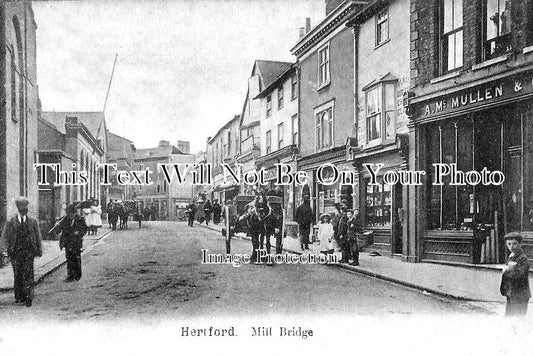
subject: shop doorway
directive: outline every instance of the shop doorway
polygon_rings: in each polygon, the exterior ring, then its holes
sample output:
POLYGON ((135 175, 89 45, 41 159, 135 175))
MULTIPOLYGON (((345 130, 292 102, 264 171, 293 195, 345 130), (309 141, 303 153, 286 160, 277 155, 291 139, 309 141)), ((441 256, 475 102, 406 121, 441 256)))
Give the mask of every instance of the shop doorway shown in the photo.
POLYGON ((402 226, 403 214, 403 198, 402 200, 403 193, 403 185, 399 184, 395 184, 393 187, 393 200, 391 222, 392 254, 398 255, 402 255, 403 243, 403 230, 402 226))

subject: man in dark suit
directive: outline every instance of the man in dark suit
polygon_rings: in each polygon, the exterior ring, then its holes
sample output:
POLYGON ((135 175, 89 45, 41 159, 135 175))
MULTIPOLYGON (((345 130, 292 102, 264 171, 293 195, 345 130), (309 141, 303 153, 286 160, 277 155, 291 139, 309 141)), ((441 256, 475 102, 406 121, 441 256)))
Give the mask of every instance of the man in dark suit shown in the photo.
POLYGON ((60 243, 60 249, 65 248, 65 252, 67 263, 67 277, 65 281, 69 282, 80 279, 82 275, 81 260, 81 253, 83 242, 83 237, 87 231, 87 227, 83 218, 78 215, 74 205, 70 205, 67 209, 67 215, 60 223, 56 230, 57 233, 61 232, 60 243))
POLYGON ((1 251, 6 251, 10 258, 14 274, 14 291, 16 303, 24 303, 27 307, 31 307, 34 294, 33 290, 34 280, 34 258, 37 256, 42 256, 41 233, 39 226, 36 220, 27 216, 29 202, 26 198, 22 197, 16 200, 18 214, 6 222, 1 235, 2 246, 1 251))
POLYGON ((303 203, 297 209, 295 215, 295 220, 299 226, 300 238, 301 250, 308 249, 309 242, 310 244, 309 237, 311 229, 311 224, 314 224, 315 218, 309 202, 310 197, 307 195, 303 195, 303 203))
POLYGON ((528 259, 521 247, 522 237, 519 232, 511 232, 504 236, 505 243, 510 252, 507 264, 503 271, 502 279, 500 289, 501 294, 507 298, 507 302, 505 316, 521 315, 525 315, 527 311, 528 302, 531 296, 529 284, 529 268, 528 259))
POLYGON ((186 212, 188 220, 188 225, 189 227, 193 227, 194 219, 196 208, 196 207, 193 201, 191 201, 191 202, 187 207, 186 212))

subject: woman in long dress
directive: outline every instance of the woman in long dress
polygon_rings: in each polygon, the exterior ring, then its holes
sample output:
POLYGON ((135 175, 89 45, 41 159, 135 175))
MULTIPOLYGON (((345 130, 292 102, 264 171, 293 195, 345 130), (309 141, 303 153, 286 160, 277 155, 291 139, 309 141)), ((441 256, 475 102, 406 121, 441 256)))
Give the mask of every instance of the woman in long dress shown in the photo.
POLYGON ((318 236, 320 243, 320 252, 326 254, 333 253, 333 243, 334 233, 333 226, 330 222, 332 217, 328 214, 325 213, 320 216, 320 222, 318 232, 318 236))

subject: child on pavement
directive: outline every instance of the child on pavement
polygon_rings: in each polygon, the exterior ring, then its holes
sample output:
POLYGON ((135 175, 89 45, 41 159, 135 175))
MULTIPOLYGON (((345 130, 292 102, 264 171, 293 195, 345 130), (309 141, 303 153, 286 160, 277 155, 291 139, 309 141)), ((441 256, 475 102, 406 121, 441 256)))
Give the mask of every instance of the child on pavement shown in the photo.
POLYGON ((501 294, 507 298, 507 302, 505 314, 507 316, 525 315, 527 312, 528 301, 531 296, 529 284, 529 268, 528 259, 521 247, 522 237, 519 232, 511 232, 504 236, 505 243, 510 252, 507 264, 504 268, 502 278, 500 289, 501 294))
POLYGON ((329 214, 324 213, 320 217, 321 222, 318 229, 318 236, 320 243, 320 252, 324 254, 329 254, 333 252, 333 239, 334 235, 333 226, 330 222, 331 218, 329 214))

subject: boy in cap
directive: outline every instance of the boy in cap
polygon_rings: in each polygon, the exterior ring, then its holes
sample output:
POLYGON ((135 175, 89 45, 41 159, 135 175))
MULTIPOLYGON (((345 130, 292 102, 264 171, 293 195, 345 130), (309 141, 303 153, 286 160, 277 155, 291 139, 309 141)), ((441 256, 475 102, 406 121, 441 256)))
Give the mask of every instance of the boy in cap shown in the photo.
POLYGON ((15 200, 18 212, 17 215, 7 221, 2 231, 1 240, 2 245, 1 252, 6 251, 10 258, 14 274, 14 291, 16 303, 23 303, 30 308, 34 294, 33 290, 34 280, 34 258, 37 256, 42 256, 41 233, 39 226, 36 220, 27 216, 29 202, 25 197, 21 197, 15 200))
POLYGON ((83 237, 87 231, 87 227, 83 218, 78 215, 74 205, 68 206, 66 211, 67 215, 60 223, 56 231, 61 232, 60 243, 60 249, 65 248, 65 252, 67 263, 67 277, 65 281, 69 282, 80 279, 82 275, 81 262, 81 253, 83 241, 83 237))
POLYGON ((507 264, 504 268, 501 282, 500 291, 503 296, 507 297, 505 316, 524 315, 527 313, 528 300, 531 296, 529 284, 529 268, 528 259, 521 247, 522 237, 520 233, 516 232, 511 232, 504 236, 505 243, 510 252, 507 264))

